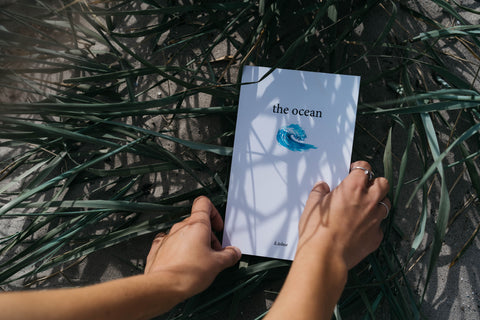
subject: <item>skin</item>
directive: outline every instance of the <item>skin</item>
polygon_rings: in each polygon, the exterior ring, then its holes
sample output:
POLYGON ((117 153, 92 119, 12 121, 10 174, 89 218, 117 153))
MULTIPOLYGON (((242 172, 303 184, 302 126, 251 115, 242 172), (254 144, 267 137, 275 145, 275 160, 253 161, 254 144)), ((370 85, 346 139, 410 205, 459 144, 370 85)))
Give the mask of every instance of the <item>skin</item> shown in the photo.
POLYGON ((211 230, 219 231, 224 227, 221 217, 208 198, 199 196, 193 203, 191 216, 183 221, 174 225, 168 235, 160 234, 154 240, 147 258, 145 273, 141 275, 125 278, 83 288, 5 293, 0 294, 0 319, 34 319, 148 319, 166 312, 182 301, 206 289, 213 281, 219 272, 237 263, 241 256, 240 250, 233 247, 221 248, 220 243, 211 230))
MULTIPOLYGON (((382 200, 390 209, 390 201, 386 198, 389 188, 388 181, 384 178, 377 178, 372 181, 368 181, 368 177, 363 170, 355 169, 349 175, 333 192, 325 182, 316 183, 309 196, 299 224, 299 242, 293 263, 284 285, 280 293, 265 319, 330 319, 336 303, 340 297, 347 280, 347 272, 367 256, 378 248, 383 238, 383 234, 380 226, 381 222, 386 216, 386 209, 377 203, 382 200)), ((362 160, 352 164, 352 168, 358 166, 371 170, 370 165, 362 160)))
MULTIPOLYGON (((148 256, 144 274, 82 288, 4 293, 0 294, 0 319, 148 319, 166 312, 182 301, 206 289, 221 271, 236 264, 241 256, 240 249, 233 247, 223 248, 213 232, 223 230, 223 222, 218 212, 207 197, 199 197, 193 203, 191 216, 183 221, 174 225, 168 234, 159 234, 154 240, 148 256)), ((294 261, 283 287, 266 318, 271 319, 329 319, 345 285, 347 278, 347 271, 376 249, 384 236, 379 226, 387 210, 377 202, 382 201, 390 207, 390 203, 386 196, 389 188, 387 179, 379 178, 369 181, 363 170, 352 170, 348 177, 332 192, 325 182, 316 183, 310 194, 299 224, 299 243, 294 261)), ((355 162, 352 167, 359 166, 372 170, 367 162, 355 162)))

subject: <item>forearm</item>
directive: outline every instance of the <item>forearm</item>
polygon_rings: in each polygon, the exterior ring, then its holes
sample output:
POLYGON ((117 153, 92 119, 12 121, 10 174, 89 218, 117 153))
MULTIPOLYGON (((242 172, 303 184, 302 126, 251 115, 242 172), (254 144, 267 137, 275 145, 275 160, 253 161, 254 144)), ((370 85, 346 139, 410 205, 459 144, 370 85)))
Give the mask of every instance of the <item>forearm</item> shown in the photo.
POLYGON ((0 308, 5 319, 126 319, 149 319, 157 315, 164 313, 185 299, 186 295, 183 291, 176 276, 166 274, 157 276, 141 275, 117 280, 82 288, 6 293, 0 295, 0 308))
POLYGON ((299 252, 295 258, 288 276, 280 293, 269 312, 266 319, 292 319, 296 320, 307 319, 330 319, 336 303, 340 297, 347 279, 347 267, 342 259, 333 255, 327 250, 323 250, 323 252, 316 252, 313 254, 299 252))

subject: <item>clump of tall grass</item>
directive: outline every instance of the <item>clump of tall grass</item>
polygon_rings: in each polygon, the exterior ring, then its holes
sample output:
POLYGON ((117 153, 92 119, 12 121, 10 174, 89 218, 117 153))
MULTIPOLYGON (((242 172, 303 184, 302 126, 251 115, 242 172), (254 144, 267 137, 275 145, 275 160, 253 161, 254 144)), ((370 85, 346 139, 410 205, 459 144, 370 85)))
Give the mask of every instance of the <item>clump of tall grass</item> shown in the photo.
MULTIPOLYGON (((17 1, 0 6, 0 85, 3 91, 0 118, 0 180, 0 216, 2 227, 0 242, 0 284, 32 280, 44 271, 74 262, 93 252, 168 228, 189 213, 190 201, 200 194, 208 195, 221 210, 225 205, 241 69, 246 64, 362 75, 362 86, 353 156, 371 161, 391 182, 392 212, 385 225, 385 240, 378 251, 351 272, 349 283, 335 313, 336 317, 358 314, 358 309, 373 319, 382 305, 399 319, 419 318, 422 298, 435 267, 452 212, 449 191, 457 184, 446 177, 461 167, 459 178, 472 185, 471 203, 478 199, 480 180, 476 164, 479 124, 477 79, 479 66, 478 27, 465 21, 459 12, 479 13, 474 10, 440 0, 433 1, 455 25, 434 20, 421 10, 394 2, 294 1, 115 1, 17 1), (426 277, 419 296, 413 293, 406 274, 427 248, 429 256, 427 263, 415 267, 425 268, 426 277), (406 211, 412 220, 407 227, 400 223, 406 211), (399 239, 407 239, 409 251, 399 248, 399 239), (20 220, 24 228, 12 228, 9 223, 20 220), (423 244, 429 231, 433 236, 428 244, 423 244), (463 75, 458 73, 455 63, 462 64, 463 75), (451 49, 467 52, 460 55, 451 49)), ((237 268, 223 273, 210 290, 188 301, 172 318, 205 317, 225 310, 231 319, 238 313, 242 300, 255 289, 274 279, 283 279, 288 269, 288 262, 248 258, 237 268)), ((468 248, 468 240, 458 257, 468 248)))

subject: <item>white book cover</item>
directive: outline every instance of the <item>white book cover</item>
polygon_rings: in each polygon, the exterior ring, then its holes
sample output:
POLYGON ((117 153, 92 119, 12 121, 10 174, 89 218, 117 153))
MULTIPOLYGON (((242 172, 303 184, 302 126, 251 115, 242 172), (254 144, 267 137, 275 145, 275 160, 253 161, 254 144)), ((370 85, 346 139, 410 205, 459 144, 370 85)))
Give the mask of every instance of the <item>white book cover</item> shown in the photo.
POLYGON ((294 258, 298 240, 298 223, 309 193, 316 182, 326 181, 332 190, 347 176, 351 158, 360 80, 358 76, 342 75, 282 69, 276 69, 263 79, 259 81, 271 68, 264 67, 244 66, 241 83, 250 83, 241 86, 225 220, 223 246, 233 245, 239 247, 244 254, 290 260, 294 258))

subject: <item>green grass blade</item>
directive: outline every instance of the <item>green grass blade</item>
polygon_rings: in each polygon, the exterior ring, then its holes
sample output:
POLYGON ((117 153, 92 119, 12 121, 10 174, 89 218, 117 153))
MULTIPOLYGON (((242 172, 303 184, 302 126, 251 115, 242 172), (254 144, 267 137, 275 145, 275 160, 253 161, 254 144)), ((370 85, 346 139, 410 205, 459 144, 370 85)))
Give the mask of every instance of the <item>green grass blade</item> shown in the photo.
POLYGON ((0 208, 0 216, 4 214, 18 205, 22 202, 27 199, 34 194, 55 184, 60 181, 69 177, 103 160, 116 154, 140 142, 143 138, 137 140, 113 150, 109 152, 102 156, 98 157, 83 164, 79 165, 56 177, 34 188, 24 192, 16 198, 6 204, 0 208))
POLYGON ((103 209, 107 209, 124 212, 158 213, 165 212, 183 212, 188 211, 189 207, 172 206, 147 202, 135 202, 116 200, 64 200, 62 201, 49 201, 22 203, 16 206, 19 208, 35 208, 39 207, 44 208, 84 208, 103 209))
POLYGON ((116 126, 117 126, 135 130, 144 134, 158 137, 181 144, 192 149, 210 152, 220 155, 225 156, 231 156, 233 149, 232 147, 221 146, 208 144, 197 142, 187 140, 178 138, 146 129, 141 128, 122 123, 115 122, 107 120, 103 120, 100 122, 116 126))
POLYGON ((25 128, 37 131, 37 135, 41 132, 47 135, 54 136, 60 136, 66 139, 72 139, 78 141, 109 147, 119 147, 119 145, 103 139, 96 138, 76 132, 71 131, 52 126, 45 124, 37 124, 30 121, 26 121, 2 116, 0 116, 0 121, 7 124, 13 124, 18 126, 21 128, 25 128))
POLYGON ((390 128, 387 139, 386 147, 385 148, 383 160, 384 166, 384 175, 390 183, 390 189, 388 193, 388 197, 393 200, 393 182, 394 178, 393 167, 392 146, 392 134, 393 128, 390 128))
MULTIPOLYGON (((167 171, 181 169, 181 168, 178 164, 166 162, 168 163, 164 163, 138 166, 125 168, 111 169, 106 170, 102 169, 96 169, 90 168, 86 170, 88 172, 100 177, 126 177, 130 176, 141 175, 149 173, 167 171)), ((185 161, 185 165, 186 165, 193 169, 201 169, 204 167, 196 161, 185 161)))
POLYGON ((398 175, 398 181, 396 187, 395 193, 393 198, 392 207, 395 208, 397 207, 399 196, 400 196, 404 181, 408 162, 408 153, 409 153, 414 134, 415 130, 414 131, 415 127, 412 123, 408 132, 407 143, 404 152, 402 156, 401 162, 398 175))
POLYGON ((480 36, 480 31, 479 29, 480 25, 464 25, 460 26, 456 26, 439 30, 435 30, 427 32, 422 33, 412 39, 412 41, 424 41, 430 39, 446 37, 457 36, 480 36))
MULTIPOLYGON (((422 114, 422 120, 426 128, 428 140, 433 157, 438 164, 436 167, 439 173, 441 180, 441 184, 440 199, 437 220, 435 225, 434 238, 431 248, 430 257, 427 269, 427 273, 424 290, 422 295, 422 299, 424 298, 428 285, 436 265, 443 242, 448 221, 448 217, 450 212, 450 201, 447 187, 446 180, 441 162, 443 158, 440 158, 440 153, 435 131, 433 124, 429 115, 427 114, 422 114)), ((480 124, 478 124, 478 125, 480 129, 480 124)))
POLYGON ((52 158, 44 160, 44 161, 38 163, 31 168, 27 170, 26 170, 21 174, 16 177, 10 182, 6 184, 0 188, 0 194, 1 194, 10 188, 11 186, 16 184, 24 180, 25 178, 30 176, 37 171, 42 167, 46 165, 51 161, 52 161, 53 157, 52 158))
MULTIPOLYGON (((407 205, 409 205, 413 199, 416 193, 430 177, 436 170, 443 175, 443 171, 442 162, 445 157, 449 154, 454 147, 476 134, 480 131, 480 123, 477 123, 464 132, 461 136, 454 141, 440 154, 438 148, 436 151, 432 151, 432 156, 434 153, 434 162, 428 169, 422 177, 422 178, 414 190, 411 196, 407 202, 407 205), (435 153, 438 152, 438 154, 435 153)), ((428 123, 430 125, 428 135, 429 140, 436 141, 434 128, 430 120, 428 123)))

